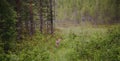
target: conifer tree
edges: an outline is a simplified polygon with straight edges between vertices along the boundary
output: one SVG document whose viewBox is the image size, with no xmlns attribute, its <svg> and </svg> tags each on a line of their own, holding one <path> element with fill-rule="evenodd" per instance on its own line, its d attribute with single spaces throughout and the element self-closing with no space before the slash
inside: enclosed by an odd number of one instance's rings
<svg viewBox="0 0 120 61">
<path fill-rule="evenodd" d="M 2 41 L 3 44 L 4 42 L 4 48 L 3 46 L 5 53 L 8 53 L 9 49 L 10 51 L 10 46 L 11 42 L 15 40 L 15 35 L 16 29 L 15 25 L 16 25 L 15 15 L 16 17 L 15 12 L 8 2 L 5 0 L 0 0 L 0 38 Z"/>
</svg>

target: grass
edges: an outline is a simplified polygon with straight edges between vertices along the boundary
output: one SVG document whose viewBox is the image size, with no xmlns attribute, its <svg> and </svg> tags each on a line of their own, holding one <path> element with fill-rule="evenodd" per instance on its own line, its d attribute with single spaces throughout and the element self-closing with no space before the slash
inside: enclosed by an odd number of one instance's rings
<svg viewBox="0 0 120 61">
<path fill-rule="evenodd" d="M 104 27 L 93 28 L 93 27 L 75 27 L 59 28 L 62 31 L 60 31 L 54 35 L 50 36 L 51 35 L 43 35 L 39 33 L 36 34 L 33 38 L 33 39 L 28 38 L 24 40 L 20 43 L 18 43 L 16 44 L 16 48 L 11 51 L 10 52 L 8 55 L 0 54 L 0 61 L 119 61 L 120 59 L 120 34 L 119 29 L 120 31 L 119 25 L 117 26 L 113 26 L 108 28 Z M 55 47 L 55 40 L 56 42 L 57 38 L 61 38 L 62 36 L 62 42 L 61 40 L 60 44 L 58 48 Z"/>
</svg>

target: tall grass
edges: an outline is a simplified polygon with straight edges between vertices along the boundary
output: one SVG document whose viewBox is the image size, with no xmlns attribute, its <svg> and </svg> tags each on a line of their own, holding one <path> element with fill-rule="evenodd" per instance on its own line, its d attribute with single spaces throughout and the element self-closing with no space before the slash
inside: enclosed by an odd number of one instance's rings
<svg viewBox="0 0 120 61">
<path fill-rule="evenodd" d="M 51 36 L 49 35 L 43 35 L 39 33 L 36 34 L 32 39 L 30 38 L 25 39 L 20 43 L 16 43 L 16 45 L 14 49 L 10 51 L 10 53 L 6 55 L 3 50 L 4 49 L 0 48 L 0 61 L 120 61 L 120 26 L 118 25 L 116 26 L 112 26 L 108 28 L 104 27 L 96 28 L 88 27 L 90 28 L 75 27 L 68 29 L 70 28 L 66 28 L 69 30 L 61 29 L 64 31 L 62 32 L 56 33 L 56 34 Z M 62 41 L 60 43 L 59 47 L 55 47 L 55 40 L 56 42 L 57 38 L 61 38 L 62 36 Z M 72 31 L 69 31 L 70 30 Z"/>
<path fill-rule="evenodd" d="M 82 35 L 83 36 L 77 35 L 79 36 L 72 34 L 71 35 L 69 38 L 73 38 L 71 39 L 70 40 L 74 39 L 72 40 L 75 42 L 72 44 L 74 47 L 74 52 L 69 55 L 71 61 L 120 61 L 120 26 L 113 26 L 112 28 L 108 29 L 106 33 L 102 33 L 104 32 L 100 33 L 102 32 L 98 31 L 100 32 L 92 31 L 96 33 L 91 33 L 89 37 L 87 32 L 87 34 L 84 33 L 80 35 Z"/>
</svg>

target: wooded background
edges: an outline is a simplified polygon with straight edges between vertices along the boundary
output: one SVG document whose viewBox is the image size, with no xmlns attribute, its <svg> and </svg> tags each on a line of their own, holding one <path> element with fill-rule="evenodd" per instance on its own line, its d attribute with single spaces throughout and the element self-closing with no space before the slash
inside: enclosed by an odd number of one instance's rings
<svg viewBox="0 0 120 61">
<path fill-rule="evenodd" d="M 0 47 L 1 45 L 0 50 L 4 50 L 4 54 L 5 52 L 6 54 L 13 48 L 10 46 L 17 42 L 21 42 L 23 40 L 28 37 L 31 39 L 33 39 L 32 37 L 37 33 L 44 34 L 48 34 L 53 35 L 55 32 L 56 26 L 63 26 L 64 28 L 64 25 L 73 26 L 70 24 L 74 24 L 80 26 L 82 25 L 80 24 L 86 23 L 83 25 L 91 24 L 95 26 L 100 25 L 106 25 L 119 24 L 120 22 L 120 0 L 0 0 Z M 71 25 L 68 25 L 69 24 Z"/>
<path fill-rule="evenodd" d="M 65 23 L 65 24 L 71 22 L 69 23 L 78 24 L 83 24 L 85 22 L 91 23 L 91 24 L 95 25 L 99 24 L 97 25 L 104 24 L 112 24 L 119 23 L 120 21 L 120 0 L 57 0 L 56 3 L 57 3 L 56 6 L 56 10 L 57 16 L 55 17 L 57 17 L 56 21 L 59 21 L 56 23 L 64 25 L 62 24 Z M 59 22 L 61 23 L 58 23 Z"/>
<path fill-rule="evenodd" d="M 54 24 L 53 25 L 54 17 L 54 5 L 55 1 L 53 0 L 0 0 L 0 40 L 4 43 L 3 47 L 4 45 L 4 49 L 6 52 L 10 49 L 9 47 L 9 43 L 14 40 L 18 40 L 19 41 L 23 39 L 27 36 L 31 37 L 37 32 L 35 31 L 42 33 L 49 34 L 53 34 L 54 32 L 54 28 L 53 30 Z"/>
</svg>

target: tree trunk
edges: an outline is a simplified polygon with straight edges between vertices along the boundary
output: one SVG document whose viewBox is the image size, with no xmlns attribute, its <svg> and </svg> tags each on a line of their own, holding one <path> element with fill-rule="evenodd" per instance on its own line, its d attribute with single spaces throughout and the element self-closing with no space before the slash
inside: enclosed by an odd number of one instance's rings
<svg viewBox="0 0 120 61">
<path fill-rule="evenodd" d="M 42 11 L 42 0 L 40 0 L 39 5 L 40 3 L 40 8 L 39 12 L 40 18 L 40 32 L 43 33 L 43 22 Z"/>
<path fill-rule="evenodd" d="M 53 8 L 52 4 L 53 6 L 52 2 L 54 1 L 50 0 L 50 17 L 51 29 L 50 27 L 51 32 L 49 33 L 53 34 L 54 30 L 53 29 Z"/>
<path fill-rule="evenodd" d="M 33 18 L 33 13 L 32 4 L 32 0 L 30 0 L 30 36 L 32 36 L 35 32 L 35 24 Z"/>
<path fill-rule="evenodd" d="M 29 34 L 29 20 L 26 20 L 25 23 L 25 27 L 27 35 Z"/>
<path fill-rule="evenodd" d="M 21 32 L 22 34 L 22 26 L 21 13 L 21 1 L 20 0 L 16 0 L 16 6 L 17 18 L 17 25 L 16 23 L 17 29 L 17 40 L 20 40 L 22 37 Z"/>
</svg>

